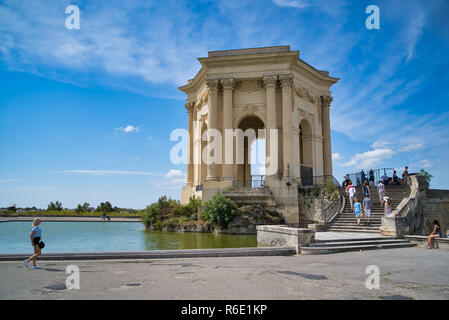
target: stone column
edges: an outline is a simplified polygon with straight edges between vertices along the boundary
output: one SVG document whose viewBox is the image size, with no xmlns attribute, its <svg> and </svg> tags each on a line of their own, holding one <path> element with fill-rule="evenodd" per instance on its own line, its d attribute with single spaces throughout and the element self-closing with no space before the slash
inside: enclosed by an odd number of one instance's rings
<svg viewBox="0 0 449 320">
<path fill-rule="evenodd" d="M 233 164 L 226 164 L 225 159 L 227 152 L 233 153 L 233 146 L 231 146 L 230 150 L 226 150 L 226 136 L 225 129 L 233 129 L 233 99 L 234 79 L 221 79 L 220 82 L 222 86 L 223 90 L 223 128 L 222 132 L 224 152 L 223 153 L 223 172 L 222 176 L 224 180 L 232 180 L 234 177 Z"/>
<path fill-rule="evenodd" d="M 217 101 L 219 80 L 207 80 L 206 83 L 209 92 L 208 97 L 208 122 L 207 129 L 217 129 L 217 118 L 218 114 Z M 206 180 L 217 180 L 217 164 L 213 163 L 207 165 L 207 176 Z M 210 143 L 210 140 L 208 136 L 208 143 Z"/>
<path fill-rule="evenodd" d="M 193 129 L 194 113 L 194 109 L 195 103 L 188 103 L 184 106 L 187 110 L 188 114 L 188 133 L 189 137 L 188 144 L 188 153 L 187 174 L 187 184 L 193 185 L 193 179 L 194 163 L 193 159 L 194 155 L 194 140 L 193 142 L 194 136 Z"/>
<path fill-rule="evenodd" d="M 269 156 L 275 156 L 270 154 L 271 146 L 272 143 L 278 145 L 279 141 L 272 140 L 270 136 L 271 129 L 277 129 L 277 121 L 276 98 L 276 90 L 277 76 L 268 76 L 263 78 L 263 82 L 266 90 L 266 136 L 266 166 L 269 164 Z M 267 176 L 272 177 L 276 176 L 276 173 L 268 174 L 267 170 Z M 279 164 L 276 159 L 274 165 L 278 166 Z M 274 159 L 270 163 L 272 167 Z M 277 148 L 277 153 L 279 152 L 279 148 Z M 275 155 L 279 158 L 279 154 Z"/>
<path fill-rule="evenodd" d="M 329 96 L 321 96 L 322 118 L 322 133 L 323 139 L 322 143 L 323 149 L 323 167 L 325 176 L 332 176 L 333 172 L 332 171 L 332 159 L 331 144 L 330 121 L 330 103 L 332 102 L 333 98 Z"/>
<path fill-rule="evenodd" d="M 287 171 L 288 166 L 290 165 L 290 174 L 293 172 L 291 167 L 293 164 L 292 141 L 292 132 L 291 134 L 292 126 L 293 103 L 292 96 L 292 87 L 293 77 L 290 75 L 283 75 L 285 76 L 280 76 L 280 80 L 282 89 L 282 125 L 283 147 L 283 176 L 287 176 L 288 172 Z"/>
</svg>

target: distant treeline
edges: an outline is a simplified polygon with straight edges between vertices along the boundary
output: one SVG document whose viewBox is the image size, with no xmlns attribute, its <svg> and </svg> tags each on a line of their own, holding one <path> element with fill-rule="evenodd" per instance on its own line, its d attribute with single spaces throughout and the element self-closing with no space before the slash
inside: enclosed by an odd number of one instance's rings
<svg viewBox="0 0 449 320">
<path fill-rule="evenodd" d="M 103 202 L 95 208 L 91 207 L 89 203 L 85 202 L 82 204 L 78 204 L 76 208 L 72 209 L 64 208 L 60 201 L 55 201 L 57 202 L 52 202 L 48 205 L 46 210 L 38 208 L 34 206 L 33 207 L 19 208 L 14 205 L 9 207 L 4 208 L 0 208 L 2 215 L 13 214 L 30 214 L 38 212 L 39 214 L 46 215 L 75 215 L 73 214 L 84 216 L 96 216 L 104 213 L 108 215 L 115 216 L 140 216 L 143 210 L 135 209 L 124 208 L 120 208 L 116 206 L 113 207 L 109 201 Z"/>
</svg>

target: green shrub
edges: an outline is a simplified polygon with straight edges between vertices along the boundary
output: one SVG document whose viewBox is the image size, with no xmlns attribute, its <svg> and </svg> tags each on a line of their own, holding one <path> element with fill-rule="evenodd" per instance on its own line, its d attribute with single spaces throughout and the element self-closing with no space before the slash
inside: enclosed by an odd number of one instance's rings
<svg viewBox="0 0 449 320">
<path fill-rule="evenodd" d="M 165 196 L 161 196 L 158 201 L 148 206 L 142 213 L 142 222 L 148 230 L 152 226 L 157 230 L 161 230 L 165 227 L 175 227 L 180 224 L 188 221 L 197 220 L 197 215 L 198 209 L 202 204 L 201 200 L 192 197 L 187 205 L 183 206 L 176 200 L 169 199 Z"/>
<path fill-rule="evenodd" d="M 233 220 L 236 215 L 237 211 L 237 206 L 231 199 L 227 198 L 220 193 L 217 193 L 211 200 L 207 201 L 204 205 L 205 209 L 202 218 L 203 218 L 211 223 L 224 229 L 227 228 L 228 224 Z"/>
<path fill-rule="evenodd" d="M 313 196 L 318 197 L 320 196 L 321 190 L 319 186 L 313 186 L 311 189 L 311 191 L 313 195 Z"/>
<path fill-rule="evenodd" d="M 334 181 L 326 181 L 324 185 L 326 194 L 333 194 L 336 190 L 337 192 L 337 186 L 332 182 Z"/>
</svg>

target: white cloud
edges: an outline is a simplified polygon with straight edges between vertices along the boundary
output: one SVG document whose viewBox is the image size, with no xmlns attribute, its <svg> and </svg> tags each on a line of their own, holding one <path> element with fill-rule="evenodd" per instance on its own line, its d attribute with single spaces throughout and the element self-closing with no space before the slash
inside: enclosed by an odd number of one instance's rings
<svg viewBox="0 0 449 320">
<path fill-rule="evenodd" d="M 186 175 L 185 173 L 180 170 L 172 169 L 164 176 L 169 179 L 181 177 L 185 177 Z"/>
<path fill-rule="evenodd" d="M 423 168 L 428 168 L 433 167 L 433 164 L 430 160 L 426 159 L 422 159 L 424 160 L 420 160 L 416 165 L 412 165 L 412 166 L 420 169 Z"/>
<path fill-rule="evenodd" d="M 424 146 L 423 144 L 417 143 L 416 144 L 412 143 L 414 144 L 409 144 L 402 147 L 398 149 L 398 151 L 403 152 L 407 152 L 419 150 L 423 148 Z"/>
<path fill-rule="evenodd" d="M 393 143 L 392 143 L 388 141 L 383 140 L 379 140 L 375 142 L 370 146 L 374 149 L 385 148 L 387 148 L 393 146 Z"/>
<path fill-rule="evenodd" d="M 121 131 L 126 133 L 135 132 L 139 132 L 141 128 L 137 127 L 131 125 L 129 125 L 123 128 L 122 127 L 114 129 L 117 131 Z"/>
<path fill-rule="evenodd" d="M 158 186 L 159 188 L 176 189 L 181 188 L 186 184 L 187 178 L 187 174 L 180 170 L 172 169 L 166 174 L 165 175 L 166 180 L 150 180 L 149 182 L 154 185 Z"/>
<path fill-rule="evenodd" d="M 338 153 L 333 153 L 332 156 L 332 160 L 340 160 L 344 157 Z"/>
<path fill-rule="evenodd" d="M 357 154 L 351 158 L 351 160 L 343 164 L 343 166 L 361 168 L 373 167 L 383 163 L 386 159 L 390 159 L 394 155 L 397 153 L 392 150 L 387 148 L 382 149 L 377 149 L 359 154 Z"/>
<path fill-rule="evenodd" d="M 284 7 L 289 7 L 302 8 L 311 6 L 311 4 L 305 1 L 301 0 L 273 0 L 274 3 L 279 6 Z"/>
</svg>

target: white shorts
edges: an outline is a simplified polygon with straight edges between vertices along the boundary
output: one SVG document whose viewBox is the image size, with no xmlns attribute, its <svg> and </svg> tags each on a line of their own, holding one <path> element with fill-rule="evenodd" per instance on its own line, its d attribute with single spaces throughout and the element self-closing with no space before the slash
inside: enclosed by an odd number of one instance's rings
<svg viewBox="0 0 449 320">
<path fill-rule="evenodd" d="M 364 210 L 365 214 L 366 217 L 370 217 L 371 209 L 366 209 Z"/>
</svg>

